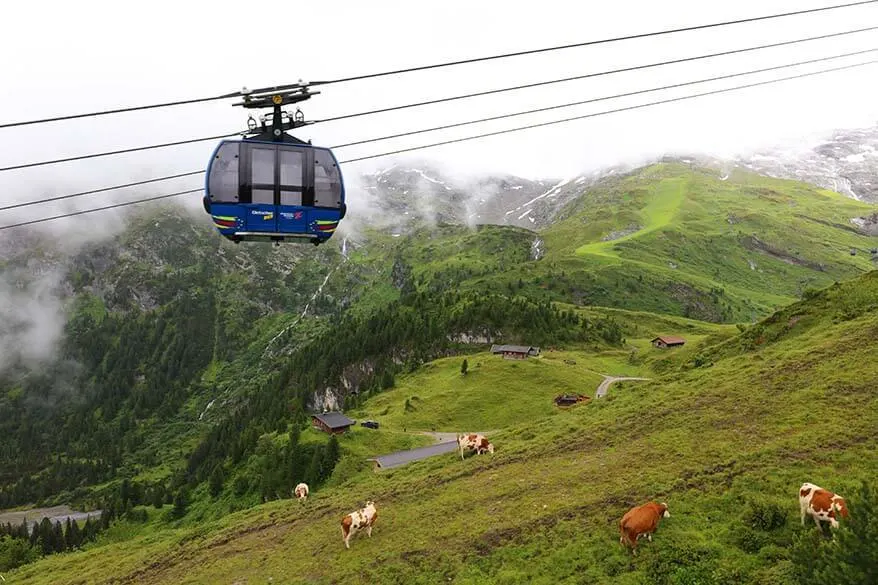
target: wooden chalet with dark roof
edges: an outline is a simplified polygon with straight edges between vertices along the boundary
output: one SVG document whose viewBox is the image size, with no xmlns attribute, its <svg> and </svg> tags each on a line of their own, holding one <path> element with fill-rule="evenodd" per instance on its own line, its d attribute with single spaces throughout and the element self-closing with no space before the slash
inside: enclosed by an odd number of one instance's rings
<svg viewBox="0 0 878 585">
<path fill-rule="evenodd" d="M 652 345 L 657 348 L 665 348 L 681 346 L 685 344 L 685 339 L 681 337 L 675 336 L 659 336 L 651 340 Z"/>
<path fill-rule="evenodd" d="M 325 413 L 312 415 L 312 426 L 330 434 L 342 434 L 348 430 L 355 422 L 339 412 L 329 412 Z"/>
<path fill-rule="evenodd" d="M 505 359 L 526 359 L 531 356 L 538 356 L 540 353 L 540 348 L 532 346 L 504 345 L 492 345 L 491 352 L 493 354 L 502 354 Z"/>
</svg>

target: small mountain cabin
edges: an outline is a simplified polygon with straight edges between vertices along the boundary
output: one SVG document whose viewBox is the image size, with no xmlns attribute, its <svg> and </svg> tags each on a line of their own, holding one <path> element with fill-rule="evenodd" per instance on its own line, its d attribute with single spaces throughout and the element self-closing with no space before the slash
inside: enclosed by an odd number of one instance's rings
<svg viewBox="0 0 878 585">
<path fill-rule="evenodd" d="M 651 340 L 652 345 L 657 348 L 667 348 L 672 347 L 681 346 L 685 344 L 685 339 L 681 337 L 671 336 L 660 336 Z"/>
<path fill-rule="evenodd" d="M 355 422 L 339 412 L 328 412 L 321 414 L 316 414 L 312 415 L 312 426 L 330 434 L 344 434 Z"/>
<path fill-rule="evenodd" d="M 492 345 L 491 352 L 493 354 L 502 354 L 505 359 L 526 359 L 531 356 L 538 356 L 540 353 L 540 348 L 531 346 L 501 345 Z"/>
<path fill-rule="evenodd" d="M 554 400 L 555 405 L 559 407 L 569 407 L 581 402 L 586 402 L 591 399 L 587 396 L 574 394 L 564 394 L 557 396 Z"/>
</svg>

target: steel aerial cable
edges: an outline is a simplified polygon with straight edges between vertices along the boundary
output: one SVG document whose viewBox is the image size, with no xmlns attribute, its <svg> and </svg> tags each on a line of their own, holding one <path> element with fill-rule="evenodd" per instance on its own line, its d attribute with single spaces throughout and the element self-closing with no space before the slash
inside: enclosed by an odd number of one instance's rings
<svg viewBox="0 0 878 585">
<path fill-rule="evenodd" d="M 408 148 L 340 161 L 340 165 L 402 153 L 426 149 L 449 144 L 457 143 L 557 124 L 633 110 L 733 91 L 829 73 L 878 63 L 878 59 L 859 63 L 749 84 L 672 98 L 579 116 L 488 133 Z M 194 193 L 202 192 L 203 188 L 194 189 L 91 209 L 2 226 L 0 230 L 36 224 L 44 222 L 116 208 L 159 200 Z"/>
<path fill-rule="evenodd" d="M 697 80 L 683 82 L 662 86 L 594 98 L 517 112 L 510 113 L 450 124 L 357 141 L 331 146 L 332 149 L 336 149 L 392 139 L 486 122 L 531 114 L 621 98 L 671 89 L 761 73 L 832 60 L 876 52 L 878 48 L 869 49 L 791 63 Z"/>
<path fill-rule="evenodd" d="M 125 202 L 84 210 L 74 212 L 70 212 L 49 217 L 0 226 L 0 231 L 13 228 L 26 226 L 81 215 L 139 204 L 190 194 L 203 191 L 203 188 L 186 190 L 162 195 Z"/>
<path fill-rule="evenodd" d="M 725 93 L 792 80 L 870 65 L 878 63 L 878 59 L 864 62 L 785 77 L 759 82 L 671 98 L 593 113 L 518 127 L 494 132 L 486 133 L 407 148 L 399 149 L 378 154 L 365 156 L 339 161 L 341 165 L 345 164 L 419 150 L 506 134 L 579 120 L 597 117 L 692 99 L 700 97 Z"/>
<path fill-rule="evenodd" d="M 436 131 L 536 113 L 616 99 L 693 85 L 712 82 L 832 60 L 844 58 L 878 51 L 878 48 L 869 49 L 752 70 L 639 90 L 544 107 L 433 127 L 330 146 L 331 149 L 336 149 Z M 17 208 L 47 203 L 136 186 L 189 176 L 205 174 L 203 169 L 96 189 L 65 195 L 18 203 L 0 207 L 0 212 Z"/>
<path fill-rule="evenodd" d="M 0 172 L 15 170 L 82 160 L 156 149 L 190 144 L 207 141 L 217 140 L 231 136 L 241 134 L 240 130 L 232 133 L 164 143 L 123 149 L 75 156 L 38 162 L 21 164 L 4 167 L 0 167 Z"/>
<path fill-rule="evenodd" d="M 283 91 L 296 88 L 334 84 L 389 76 L 420 71 L 549 52 L 680 33 L 755 22 L 866 5 L 873 4 L 878 0 L 863 0 L 860 1 L 775 14 L 649 32 L 582 42 L 453 61 L 322 81 L 279 85 L 245 91 L 238 91 L 219 95 L 91 112 L 0 124 L 0 129 L 121 113 L 222 100 L 273 91 Z"/>
<path fill-rule="evenodd" d="M 125 188 L 142 185 L 196 175 L 205 173 L 205 170 L 199 170 L 144 180 L 109 187 L 94 189 L 86 191 L 36 200 L 12 204 L 0 207 L 0 212 L 18 208 L 58 201 Z"/>
<path fill-rule="evenodd" d="M 708 54 L 628 67 L 533 83 L 418 102 L 310 121 L 308 125 L 335 121 L 448 102 L 542 86 L 658 67 L 778 47 L 870 31 L 878 30 L 878 26 L 868 27 L 785 41 Z M 76 156 L 30 163 L 0 167 L 1 172 L 122 154 L 183 145 L 214 140 L 241 134 L 240 131 L 226 134 L 158 144 Z"/>
<path fill-rule="evenodd" d="M 176 106 L 208 102 L 234 98 L 240 96 L 242 92 L 235 92 L 227 94 L 207 97 L 173 101 L 147 105 L 126 107 L 86 113 L 59 116 L 33 120 L 5 123 L 0 125 L 0 129 L 54 122 L 107 115 Z"/>
<path fill-rule="evenodd" d="M 878 30 L 878 26 L 868 27 L 762 45 L 658 62 L 621 68 L 520 85 L 442 98 L 342 115 L 314 121 L 313 123 L 329 122 L 353 118 L 454 101 L 544 86 L 572 81 L 599 77 L 700 60 L 767 49 L 864 32 Z"/>
<path fill-rule="evenodd" d="M 878 0 L 868 0 L 842 4 L 734 20 L 649 32 L 556 46 L 453 61 L 429 65 L 412 67 L 382 72 L 308 83 L 311 86 L 328 85 L 376 78 L 420 71 L 501 59 L 549 52 L 645 38 L 720 27 L 768 20 L 872 4 Z M 298 87 L 297 83 L 253 90 L 259 92 L 289 89 Z"/>
</svg>

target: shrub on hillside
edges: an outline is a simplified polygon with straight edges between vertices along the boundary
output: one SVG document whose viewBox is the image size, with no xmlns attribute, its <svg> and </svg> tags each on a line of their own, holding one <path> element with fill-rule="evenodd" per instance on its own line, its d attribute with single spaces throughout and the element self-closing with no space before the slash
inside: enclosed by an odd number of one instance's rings
<svg viewBox="0 0 878 585">
<path fill-rule="evenodd" d="M 764 547 L 771 543 L 769 536 L 763 532 L 758 531 L 746 525 L 737 524 L 732 527 L 730 535 L 732 541 L 738 548 L 747 553 L 752 554 L 758 553 Z"/>
<path fill-rule="evenodd" d="M 768 532 L 785 526 L 787 522 L 787 513 L 783 507 L 774 502 L 763 500 L 751 500 L 747 505 L 743 515 L 743 519 L 746 525 L 754 529 Z"/>
<path fill-rule="evenodd" d="M 36 560 L 40 557 L 39 551 L 31 546 L 26 540 L 4 536 L 0 538 L 0 571 L 9 571 L 18 567 Z"/>
<path fill-rule="evenodd" d="M 656 540 L 652 545 L 644 548 L 646 584 L 651 585 L 716 585 L 717 581 L 713 574 L 717 568 L 714 551 L 700 545 L 684 542 L 671 542 Z"/>
</svg>

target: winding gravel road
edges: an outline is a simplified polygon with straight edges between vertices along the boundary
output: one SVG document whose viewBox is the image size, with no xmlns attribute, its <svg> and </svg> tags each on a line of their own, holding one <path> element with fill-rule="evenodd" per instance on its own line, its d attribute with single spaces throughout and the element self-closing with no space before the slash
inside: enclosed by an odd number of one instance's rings
<svg viewBox="0 0 878 585">
<path fill-rule="evenodd" d="M 393 468 L 411 462 L 442 454 L 453 452 L 457 449 L 457 433 L 445 432 L 434 432 L 422 431 L 417 433 L 435 438 L 436 443 L 428 446 L 376 456 L 372 458 L 381 468 Z M 617 377 L 604 375 L 604 379 L 599 385 L 595 394 L 595 398 L 600 398 L 606 396 L 609 386 L 613 383 L 619 381 L 648 381 L 650 378 L 634 377 Z M 491 432 L 481 432 L 478 434 L 487 435 Z"/>
<path fill-rule="evenodd" d="M 649 378 L 635 377 L 622 377 L 604 376 L 604 379 L 599 386 L 594 397 L 599 398 L 606 396 L 610 384 L 619 381 L 646 381 L 650 380 Z"/>
</svg>

